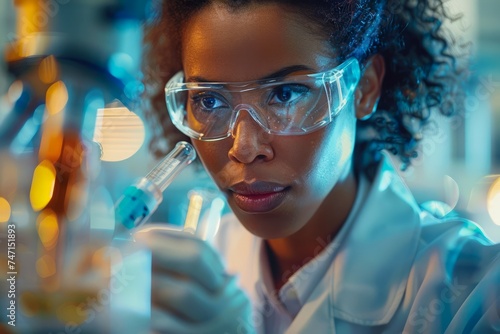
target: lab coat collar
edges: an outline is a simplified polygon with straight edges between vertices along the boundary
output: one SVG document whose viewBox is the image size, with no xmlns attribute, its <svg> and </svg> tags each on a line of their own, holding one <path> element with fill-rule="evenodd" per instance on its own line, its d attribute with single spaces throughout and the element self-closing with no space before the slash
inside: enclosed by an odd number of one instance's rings
<svg viewBox="0 0 500 334">
<path fill-rule="evenodd" d="M 420 232 L 420 210 L 412 195 L 394 168 L 387 152 L 384 156 L 365 202 L 351 226 L 325 279 L 330 280 L 327 284 L 332 287 L 330 298 L 334 317 L 362 325 L 382 325 L 388 323 L 393 316 L 401 301 L 412 265 L 417 250 Z"/>
</svg>

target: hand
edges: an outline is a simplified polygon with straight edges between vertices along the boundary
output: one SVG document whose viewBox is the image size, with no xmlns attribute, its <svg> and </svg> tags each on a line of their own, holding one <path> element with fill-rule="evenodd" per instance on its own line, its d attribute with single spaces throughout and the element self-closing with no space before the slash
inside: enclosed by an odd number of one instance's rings
<svg viewBox="0 0 500 334">
<path fill-rule="evenodd" d="M 235 277 L 227 275 L 219 254 L 207 243 L 187 233 L 173 230 L 165 226 L 158 225 L 145 228 L 134 234 L 135 239 L 151 249 L 153 270 L 152 281 L 152 329 L 161 333 L 191 334 L 198 333 L 255 333 L 251 326 L 251 305 L 245 294 L 237 285 Z"/>
</svg>

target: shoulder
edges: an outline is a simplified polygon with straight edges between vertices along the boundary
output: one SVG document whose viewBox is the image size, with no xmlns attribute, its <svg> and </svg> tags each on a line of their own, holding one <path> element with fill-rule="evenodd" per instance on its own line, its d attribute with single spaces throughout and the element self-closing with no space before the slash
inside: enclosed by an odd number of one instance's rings
<svg viewBox="0 0 500 334">
<path fill-rule="evenodd" d="M 464 277 L 471 281 L 475 281 L 489 269 L 500 257 L 500 244 L 495 243 L 488 238 L 480 227 L 475 223 L 467 219 L 459 217 L 444 218 L 440 219 L 431 216 L 424 211 L 421 215 L 422 219 L 419 253 L 441 253 L 440 258 L 445 260 L 444 264 L 448 270 L 450 275 Z"/>
<path fill-rule="evenodd" d="M 500 244 L 496 244 L 489 239 L 478 225 L 466 219 L 457 217 L 440 219 L 435 218 L 423 212 L 419 246 L 409 278 L 405 296 L 413 300 L 407 323 L 407 328 L 433 331 L 439 328 L 447 328 L 447 333 L 489 333 L 500 324 Z"/>
<path fill-rule="evenodd" d="M 389 155 L 385 154 L 371 187 L 370 196 L 366 202 L 369 209 L 367 215 L 373 221 L 373 217 L 378 214 L 384 220 L 389 221 L 394 220 L 398 223 L 387 223 L 391 230 L 402 229 L 399 225 L 404 221 L 404 226 L 415 236 L 410 240 L 415 243 L 414 266 L 421 270 L 423 275 L 428 273 L 429 268 L 436 270 L 439 268 L 443 275 L 449 278 L 459 278 L 472 284 L 480 279 L 498 259 L 500 254 L 500 244 L 496 244 L 489 239 L 479 225 L 467 219 L 445 213 L 450 211 L 440 207 L 438 201 L 430 208 L 419 205 L 401 177 L 397 172 Z M 386 203 L 390 203 L 393 209 L 380 212 Z"/>
</svg>

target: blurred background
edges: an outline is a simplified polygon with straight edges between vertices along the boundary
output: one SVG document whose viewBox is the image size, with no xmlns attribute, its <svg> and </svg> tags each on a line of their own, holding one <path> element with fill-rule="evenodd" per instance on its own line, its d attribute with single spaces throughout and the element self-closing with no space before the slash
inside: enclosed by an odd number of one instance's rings
<svg viewBox="0 0 500 334">
<path fill-rule="evenodd" d="M 102 154 L 99 166 L 99 182 L 105 186 L 105 198 L 108 204 L 116 201 L 128 186 L 147 174 L 157 163 L 148 150 L 149 135 L 147 122 L 142 116 L 140 110 L 130 110 L 117 100 L 98 111 L 94 136 L 93 140 L 101 145 Z M 177 225 L 183 224 L 189 203 L 189 191 L 194 188 L 207 188 L 211 190 L 215 187 L 212 182 L 200 168 L 189 166 L 169 187 L 159 208 L 152 217 L 150 221 L 167 222 Z M 0 51 L 3 60 L 4 51 L 19 39 L 19 30 L 29 30 L 35 26 L 33 22 L 43 24 L 51 20 L 56 21 L 67 7 L 68 0 L 49 0 L 31 20 L 24 17 L 16 23 L 17 8 L 14 0 L 0 0 Z M 127 52 L 114 54 L 106 65 L 112 75 L 120 74 L 120 67 L 126 68 L 136 66 L 135 61 L 140 58 L 141 51 L 137 44 L 138 40 L 141 36 L 140 27 L 134 26 L 128 28 L 127 23 L 131 19 L 124 17 L 125 24 L 121 23 L 120 29 L 126 32 L 119 36 L 115 46 Z M 14 78 L 8 71 L 6 64 L 2 61 L 0 66 L 0 102 L 7 106 L 12 96 L 17 97 L 18 83 L 13 84 Z M 28 137 L 22 132 L 16 139 L 20 139 L 19 149 L 26 153 L 26 148 L 30 146 L 21 139 Z M 122 3 L 137 4 L 141 1 L 129 0 L 105 0 L 100 3 Z M 4 168 L 0 174 L 0 185 L 9 181 L 8 171 Z M 94 39 L 91 35 L 100 33 L 96 30 L 82 33 L 82 38 Z M 78 36 L 80 33 L 71 29 L 70 33 Z M 90 51 L 94 51 L 95 45 L 89 44 Z M 138 33 L 129 33 L 128 30 L 134 30 Z M 0 111 L 0 124 L 3 117 Z M 22 0 L 16 4 L 23 4 Z M 96 60 L 91 56 L 87 56 L 91 59 Z"/>
</svg>

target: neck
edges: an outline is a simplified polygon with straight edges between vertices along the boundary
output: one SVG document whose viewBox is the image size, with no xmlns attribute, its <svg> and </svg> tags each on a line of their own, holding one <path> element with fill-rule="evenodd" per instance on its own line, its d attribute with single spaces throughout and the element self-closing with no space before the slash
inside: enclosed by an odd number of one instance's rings
<svg viewBox="0 0 500 334">
<path fill-rule="evenodd" d="M 275 289 L 278 290 L 284 285 L 293 274 L 323 251 L 335 237 L 347 218 L 351 210 L 354 203 L 357 191 L 357 182 L 353 172 L 350 172 L 346 178 L 336 185 L 307 224 L 300 230 L 286 238 L 266 240 L 267 251 L 274 282 Z"/>
</svg>

